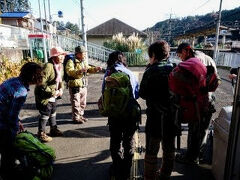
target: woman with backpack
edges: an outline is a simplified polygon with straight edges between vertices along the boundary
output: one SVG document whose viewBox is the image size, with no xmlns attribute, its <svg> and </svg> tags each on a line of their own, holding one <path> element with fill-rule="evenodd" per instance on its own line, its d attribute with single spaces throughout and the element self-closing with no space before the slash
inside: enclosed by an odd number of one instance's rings
<svg viewBox="0 0 240 180">
<path fill-rule="evenodd" d="M 182 61 L 173 71 L 170 76 L 169 82 L 171 91 L 177 96 L 180 97 L 179 100 L 180 110 L 183 112 L 182 117 L 179 121 L 187 123 L 189 128 L 188 133 L 187 150 L 185 154 L 176 154 L 176 161 L 180 163 L 191 164 L 199 164 L 200 150 L 207 130 L 212 116 L 212 114 L 215 110 L 213 104 L 212 104 L 215 98 L 212 99 L 212 97 L 208 90 L 217 88 L 218 82 L 214 88 L 207 86 L 207 77 L 208 71 L 207 66 L 211 65 L 213 70 L 216 74 L 216 66 L 213 60 L 208 56 L 202 53 L 198 52 L 194 52 L 191 46 L 187 43 L 181 43 L 178 47 L 176 52 L 178 56 Z M 181 75 L 181 81 L 178 77 L 178 75 Z"/>
<path fill-rule="evenodd" d="M 66 54 L 61 47 L 55 47 L 50 50 L 50 57 L 48 62 L 44 65 L 43 69 L 43 73 L 42 84 L 35 87 L 35 96 L 36 106 L 39 111 L 40 115 L 39 119 L 38 134 L 39 139 L 43 142 L 47 142 L 52 141 L 52 137 L 61 136 L 63 136 L 63 133 L 58 129 L 56 121 L 56 112 L 57 104 L 56 100 L 62 96 L 63 92 L 63 83 L 62 79 L 63 75 L 63 65 L 62 65 L 64 58 Z M 49 137 L 46 133 L 46 128 L 47 122 L 49 122 L 50 128 L 50 135 Z"/>
<path fill-rule="evenodd" d="M 126 110 L 119 116 L 114 116 L 114 114 L 108 116 L 108 120 L 110 135 L 110 148 L 112 160 L 113 162 L 110 168 L 110 175 L 115 177 L 118 180 L 127 180 L 130 176 L 130 171 L 132 164 L 132 160 L 135 148 L 134 143 L 134 134 L 137 129 L 136 119 L 130 115 L 129 111 L 131 111 L 131 107 Z M 118 51 L 113 51 L 109 56 L 107 63 L 107 69 L 105 74 L 103 83 L 102 88 L 102 93 L 104 94 L 106 83 L 106 79 L 112 75 L 119 72 L 121 73 L 125 73 L 130 81 L 131 82 L 123 82 L 130 84 L 130 97 L 136 99 L 138 98 L 138 83 L 137 79 L 134 74 L 130 70 L 126 68 L 126 59 L 122 52 Z M 108 97 L 103 97 L 106 98 Z"/>
</svg>

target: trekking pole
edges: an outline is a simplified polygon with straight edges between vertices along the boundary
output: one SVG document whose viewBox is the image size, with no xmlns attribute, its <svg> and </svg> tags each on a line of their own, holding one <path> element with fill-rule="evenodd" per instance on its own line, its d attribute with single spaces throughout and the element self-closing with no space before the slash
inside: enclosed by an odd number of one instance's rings
<svg viewBox="0 0 240 180">
<path fill-rule="evenodd" d="M 139 115 L 137 119 L 138 119 L 137 123 L 136 121 L 137 129 L 134 135 L 135 149 L 133 159 L 131 171 L 130 178 L 132 180 L 138 180 L 143 179 L 142 173 L 141 175 L 139 172 L 139 166 L 138 162 L 140 158 L 141 153 L 145 151 L 144 150 L 143 146 L 141 146 L 139 135 L 140 125 L 142 123 L 141 114 L 141 108 L 139 104 L 137 103 L 139 110 Z"/>
<path fill-rule="evenodd" d="M 181 135 L 177 135 L 177 150 L 180 150 L 181 144 Z"/>
<path fill-rule="evenodd" d="M 144 148 L 142 147 L 140 142 L 138 128 L 134 135 L 135 147 L 134 155 L 133 160 L 131 174 L 130 179 L 133 180 L 138 180 L 143 179 L 143 176 L 140 174 L 139 169 L 139 162 L 138 162 L 140 158 L 141 153 L 144 151 Z"/>
<path fill-rule="evenodd" d="M 234 96 L 235 87 L 235 83 L 233 78 L 231 81 L 232 87 L 232 91 Z"/>
<path fill-rule="evenodd" d="M 177 150 L 180 150 L 181 146 L 181 141 L 182 129 L 181 122 L 178 115 L 179 115 L 179 107 L 176 107 L 175 117 L 174 118 L 175 122 L 174 122 L 177 128 L 176 132 L 177 142 Z"/>
</svg>

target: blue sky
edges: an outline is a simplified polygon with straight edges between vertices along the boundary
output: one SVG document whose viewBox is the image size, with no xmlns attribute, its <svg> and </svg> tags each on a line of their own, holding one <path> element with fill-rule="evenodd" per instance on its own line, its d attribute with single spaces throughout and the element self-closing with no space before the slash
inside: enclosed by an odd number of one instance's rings
<svg viewBox="0 0 240 180">
<path fill-rule="evenodd" d="M 85 16 L 85 22 L 87 30 L 92 28 L 112 18 L 116 18 L 136 28 L 136 29 L 143 30 L 147 28 L 152 26 L 158 22 L 169 18 L 171 13 L 173 18 L 179 18 L 184 17 L 190 15 L 200 15 L 208 13 L 219 10 L 220 0 L 83 0 Z M 57 14 L 58 11 L 61 10 L 64 17 L 60 19 L 55 15 L 53 15 L 53 19 L 66 22 L 69 21 L 73 23 L 80 24 L 80 0 L 50 0 L 51 8 L 51 14 Z M 232 9 L 240 6 L 240 0 L 223 0 L 222 9 Z M 38 0 L 30 0 L 34 16 L 39 18 Z M 43 6 L 43 2 L 44 0 L 40 0 L 42 12 L 42 17 L 44 17 Z M 47 9 L 48 7 L 48 0 L 45 0 L 46 3 Z M 46 13 L 48 14 L 48 8 Z"/>
</svg>

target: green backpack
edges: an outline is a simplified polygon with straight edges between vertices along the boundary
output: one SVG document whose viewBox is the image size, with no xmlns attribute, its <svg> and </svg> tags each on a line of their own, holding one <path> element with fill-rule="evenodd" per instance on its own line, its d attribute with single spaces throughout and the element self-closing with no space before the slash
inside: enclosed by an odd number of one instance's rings
<svg viewBox="0 0 240 180">
<path fill-rule="evenodd" d="M 38 169 L 36 176 L 33 178 L 34 180 L 39 179 L 48 179 L 52 176 L 53 170 L 53 163 L 56 158 L 55 151 L 49 146 L 40 142 L 32 133 L 28 132 L 25 131 L 18 134 L 17 135 L 15 141 L 15 146 L 17 150 L 18 151 L 22 154 L 26 155 L 27 160 L 29 161 L 28 164 Z"/>
<path fill-rule="evenodd" d="M 100 98 L 98 103 L 99 109 L 100 114 L 104 116 L 111 117 L 117 117 L 122 116 L 126 109 L 129 101 L 131 98 L 131 86 L 129 77 L 126 73 L 120 72 L 115 72 L 105 78 L 105 88 L 103 94 Z"/>
</svg>

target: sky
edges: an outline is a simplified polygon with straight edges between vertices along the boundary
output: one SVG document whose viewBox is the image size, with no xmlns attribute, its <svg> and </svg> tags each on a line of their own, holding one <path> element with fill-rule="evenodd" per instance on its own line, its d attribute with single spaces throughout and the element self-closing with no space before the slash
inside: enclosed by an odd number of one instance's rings
<svg viewBox="0 0 240 180">
<path fill-rule="evenodd" d="M 215 11 L 215 12 L 219 10 L 220 0 L 83 0 L 86 30 L 93 28 L 113 18 L 116 18 L 129 25 L 139 30 L 143 30 L 154 25 L 158 22 L 168 19 L 171 15 L 172 18 L 180 18 L 188 16 L 201 15 Z M 72 23 L 80 25 L 81 21 L 80 10 L 80 0 L 49 0 L 45 0 L 46 4 L 47 20 L 49 16 L 48 13 L 48 1 L 50 2 L 50 13 L 52 14 L 53 20 L 56 20 L 66 22 L 70 21 Z M 222 9 L 225 10 L 233 9 L 240 6 L 240 0 L 222 0 Z M 31 4 L 33 14 L 37 19 L 39 16 L 39 11 L 38 0 L 29 0 Z M 42 18 L 45 18 L 44 9 L 44 0 L 39 0 L 41 5 Z M 56 14 L 59 10 L 63 12 L 63 18 L 58 18 Z"/>
</svg>

